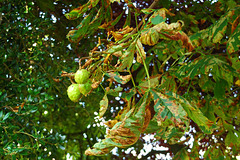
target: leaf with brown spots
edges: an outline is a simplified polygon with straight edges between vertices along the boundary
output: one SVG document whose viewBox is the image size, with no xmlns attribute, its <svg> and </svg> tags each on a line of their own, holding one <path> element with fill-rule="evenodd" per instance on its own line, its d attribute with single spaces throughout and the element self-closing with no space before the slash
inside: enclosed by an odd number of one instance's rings
<svg viewBox="0 0 240 160">
<path fill-rule="evenodd" d="M 123 76 L 121 75 L 117 72 L 109 72 L 111 73 L 106 73 L 106 76 L 111 77 L 109 78 L 121 84 L 125 84 L 131 79 L 131 75 L 125 75 Z"/>
<path fill-rule="evenodd" d="M 113 127 L 107 134 L 105 139 L 95 144 L 92 148 L 88 148 L 85 152 L 86 155 L 92 155 L 99 156 L 105 154 L 107 154 L 112 149 L 115 147 L 124 148 L 132 145 L 137 142 L 140 136 L 141 132 L 145 131 L 150 121 L 151 113 L 148 108 L 148 94 L 145 94 L 135 107 L 128 111 L 122 121 L 116 123 Z"/>
</svg>

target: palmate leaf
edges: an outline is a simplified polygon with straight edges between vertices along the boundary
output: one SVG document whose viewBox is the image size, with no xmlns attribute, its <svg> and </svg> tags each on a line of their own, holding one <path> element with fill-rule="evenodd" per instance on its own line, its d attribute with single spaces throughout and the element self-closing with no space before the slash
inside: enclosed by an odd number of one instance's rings
<svg viewBox="0 0 240 160">
<path fill-rule="evenodd" d="M 174 125 L 176 126 L 180 126 L 185 122 L 186 124 L 186 117 L 188 117 L 192 120 L 201 128 L 204 133 L 208 133 L 208 134 L 212 133 L 211 127 L 213 123 L 213 122 L 208 119 L 197 107 L 195 107 L 189 102 L 184 98 L 181 96 L 169 91 L 165 91 L 164 93 L 155 90 L 151 90 L 151 92 L 153 96 L 155 104 L 154 107 L 156 114 L 157 121 L 159 126 L 161 126 L 161 124 L 164 120 L 165 119 L 171 119 L 171 117 L 174 121 Z"/>
<path fill-rule="evenodd" d="M 123 120 L 115 124 L 112 129 L 110 129 L 105 139 L 95 144 L 92 148 L 88 148 L 85 152 L 86 156 L 87 155 L 101 156 L 110 152 L 113 148 L 117 146 L 117 147 L 124 148 L 134 144 L 139 139 L 140 135 L 143 130 L 148 124 L 150 120 L 148 117 L 152 117 L 150 115 L 146 114 L 145 115 L 146 108 L 147 110 L 148 103 L 147 98 L 148 100 L 148 94 L 145 94 L 142 98 L 138 103 L 137 105 L 127 112 Z"/>
<path fill-rule="evenodd" d="M 182 97 L 175 94 L 172 95 L 176 96 L 178 100 L 182 105 L 184 109 L 187 113 L 188 117 L 196 123 L 203 132 L 207 134 L 211 134 L 212 132 L 212 128 L 213 122 L 208 119 L 201 111 L 198 107 L 195 107 L 195 105 L 193 105 L 185 99 Z"/>
<path fill-rule="evenodd" d="M 154 101 L 154 109 L 156 113 L 150 123 L 149 128 L 152 124 L 153 125 L 156 133 L 155 138 L 160 139 L 168 140 L 168 143 L 173 144 L 178 143 L 179 140 L 184 134 L 188 129 L 190 122 L 187 117 L 187 114 L 180 103 L 178 102 L 176 98 L 169 94 L 170 95 L 165 94 L 168 92 L 163 93 L 161 92 L 157 89 L 150 90 Z M 147 132 L 151 131 L 152 129 L 147 128 Z M 154 124 L 158 126 L 158 128 L 154 125 Z"/>
<path fill-rule="evenodd" d="M 153 90 L 150 90 L 152 94 L 154 101 L 154 109 L 157 115 L 157 119 L 161 120 L 158 122 L 160 127 L 161 123 L 161 121 L 162 121 L 167 118 L 168 119 L 174 118 L 176 121 L 176 125 L 180 125 L 182 122 L 182 120 L 186 120 L 186 117 L 187 115 L 185 111 L 179 102 L 172 96 L 167 95 L 160 92 L 152 89 Z"/>
<path fill-rule="evenodd" d="M 212 55 L 206 55 L 208 56 L 203 56 L 199 58 L 194 60 L 195 61 L 190 62 L 186 65 L 181 66 L 177 73 L 176 72 L 176 76 L 180 78 L 183 77 L 188 77 L 192 79 L 193 78 L 197 75 L 200 74 L 204 74 L 208 75 L 210 71 L 210 69 L 212 74 L 216 81 L 217 78 L 220 78 L 225 79 L 228 83 L 232 83 L 232 80 L 228 78 L 230 77 L 229 73 L 230 73 L 237 76 L 238 74 L 236 70 L 225 62 Z"/>
<path fill-rule="evenodd" d="M 239 7 L 236 7 L 228 12 L 220 18 L 217 22 L 206 29 L 200 31 L 190 36 L 190 40 L 192 41 L 195 46 L 199 46 L 203 47 L 210 46 L 214 45 L 211 43 L 221 43 L 221 41 L 224 37 L 226 33 L 228 25 L 229 22 L 232 21 L 232 17 L 234 14 L 238 14 L 237 12 L 239 9 Z M 239 39 L 237 35 L 239 35 L 239 32 L 237 31 L 233 34 L 237 34 L 236 35 L 232 35 L 233 39 L 229 38 L 227 46 L 229 54 L 237 50 L 238 47 L 236 47 L 239 43 Z"/>
</svg>

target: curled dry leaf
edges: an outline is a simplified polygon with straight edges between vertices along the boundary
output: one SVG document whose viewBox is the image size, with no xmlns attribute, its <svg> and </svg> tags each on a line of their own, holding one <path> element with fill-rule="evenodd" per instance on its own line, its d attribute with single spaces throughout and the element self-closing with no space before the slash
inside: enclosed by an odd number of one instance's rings
<svg viewBox="0 0 240 160">
<path fill-rule="evenodd" d="M 110 128 L 111 128 L 118 122 L 120 121 L 117 120 L 110 120 L 104 123 L 106 125 Z"/>
<path fill-rule="evenodd" d="M 149 29 L 148 30 L 141 33 L 141 35 L 140 40 L 142 44 L 152 46 L 158 43 L 159 38 L 159 34 L 155 29 L 151 28 Z"/>
<path fill-rule="evenodd" d="M 99 81 L 92 83 L 91 87 L 94 89 L 98 88 L 98 87 L 101 82 L 102 81 Z"/>
<path fill-rule="evenodd" d="M 128 33 L 129 33 L 134 29 L 131 27 L 127 26 L 122 29 L 117 30 L 119 31 L 114 32 L 112 31 L 111 33 L 113 36 L 115 40 L 116 41 L 121 40 L 125 34 L 126 35 Z"/>
<path fill-rule="evenodd" d="M 181 31 L 179 31 L 175 32 L 177 31 L 173 31 L 168 33 L 171 33 L 169 34 L 163 33 L 163 35 L 172 40 L 181 40 L 183 44 L 184 48 L 185 47 L 190 51 L 191 51 L 195 48 L 194 47 L 191 41 L 187 35 L 183 32 Z"/>
<path fill-rule="evenodd" d="M 184 22 L 180 20 L 179 20 L 175 23 L 168 24 L 164 22 L 158 24 L 153 27 L 151 27 L 159 33 L 163 30 L 182 30 L 180 29 L 184 26 Z"/>
<path fill-rule="evenodd" d="M 111 128 L 107 134 L 105 139 L 95 144 L 92 148 L 88 148 L 85 152 L 86 155 L 93 155 L 98 156 L 109 153 L 111 149 L 115 147 L 124 148 L 134 144 L 139 138 L 142 131 L 145 131 L 150 121 L 151 114 L 148 109 L 148 106 L 146 106 L 146 102 L 147 98 L 145 97 L 143 102 L 141 101 L 139 108 L 135 107 L 128 111 L 123 120 L 115 124 L 112 129 Z"/>
</svg>

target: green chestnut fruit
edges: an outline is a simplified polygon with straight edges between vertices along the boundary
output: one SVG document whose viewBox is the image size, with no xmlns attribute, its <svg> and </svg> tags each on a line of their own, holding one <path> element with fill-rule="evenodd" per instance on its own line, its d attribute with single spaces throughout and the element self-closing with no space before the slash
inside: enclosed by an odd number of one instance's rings
<svg viewBox="0 0 240 160">
<path fill-rule="evenodd" d="M 89 81 L 84 84 L 77 84 L 80 86 L 78 86 L 81 93 L 86 96 L 91 90 L 92 89 L 91 84 L 92 84 L 91 81 Z"/>
<path fill-rule="evenodd" d="M 78 102 L 80 98 L 81 94 L 80 89 L 79 91 L 79 86 L 78 85 L 80 84 L 72 84 L 68 87 L 67 92 L 68 96 L 70 100 L 74 102 Z"/>
<path fill-rule="evenodd" d="M 90 75 L 90 71 L 89 73 L 86 69 L 82 69 L 78 70 L 75 74 L 75 78 L 74 76 L 76 82 L 79 84 L 83 84 L 86 83 Z"/>
</svg>

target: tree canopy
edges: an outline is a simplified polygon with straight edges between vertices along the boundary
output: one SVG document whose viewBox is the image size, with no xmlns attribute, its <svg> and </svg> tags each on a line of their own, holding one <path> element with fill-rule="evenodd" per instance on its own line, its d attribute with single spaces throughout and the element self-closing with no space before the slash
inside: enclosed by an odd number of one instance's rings
<svg viewBox="0 0 240 160">
<path fill-rule="evenodd" d="M 30 1 L 2 0 L 0 4 L 0 43 L 0 59 L 2 66 L 0 77 L 0 108 L 0 159 L 65 159 L 70 155 L 74 159 L 138 159 L 159 159 L 160 154 L 169 154 L 172 159 L 235 159 L 240 151 L 240 111 L 239 107 L 240 75 L 240 4 L 235 0 L 224 1 L 202 0 L 149 0 L 127 1 L 114 0 L 44 1 Z M 146 142 L 144 135 L 151 135 L 155 137 L 151 144 L 156 147 L 143 155 L 142 150 Z M 158 150 L 157 146 L 167 147 L 167 151 Z M 135 152 L 126 152 L 128 149 Z M 110 150 L 115 149 L 115 154 Z"/>
</svg>

